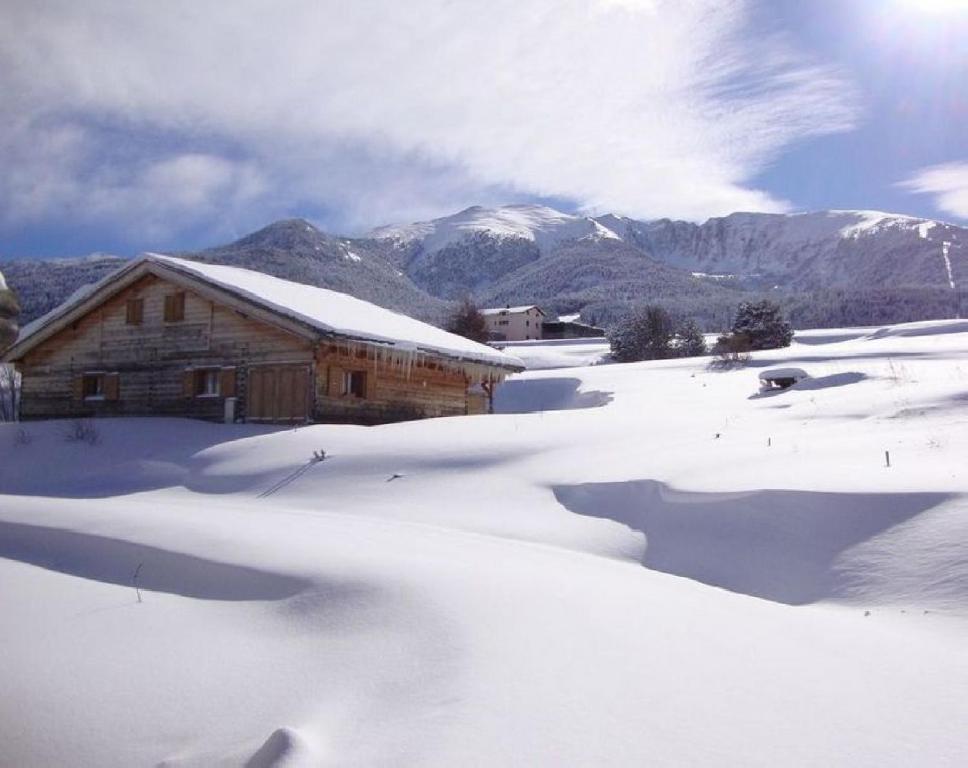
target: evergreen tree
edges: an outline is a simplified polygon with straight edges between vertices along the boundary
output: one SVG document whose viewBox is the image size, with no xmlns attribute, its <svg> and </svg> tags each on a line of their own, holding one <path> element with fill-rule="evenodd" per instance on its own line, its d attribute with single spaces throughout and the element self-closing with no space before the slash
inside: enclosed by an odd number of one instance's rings
<svg viewBox="0 0 968 768">
<path fill-rule="evenodd" d="M 785 320 L 779 305 L 767 299 L 757 302 L 744 302 L 740 304 L 732 329 L 733 336 L 746 336 L 752 350 L 772 349 L 789 346 L 793 337 L 793 331 L 790 323 Z"/>
<path fill-rule="evenodd" d="M 669 313 L 660 306 L 645 306 L 633 310 L 615 325 L 608 333 L 612 357 L 619 362 L 630 362 L 674 357 L 676 353 L 672 345 L 674 326 Z"/>
<path fill-rule="evenodd" d="M 675 348 L 680 357 L 690 357 L 701 356 L 707 354 L 707 348 L 704 335 L 695 320 L 691 319 L 687 319 L 681 323 L 676 333 L 675 342 Z"/>
<path fill-rule="evenodd" d="M 450 332 L 481 343 L 488 342 L 488 332 L 484 316 L 473 301 L 469 298 L 464 298 L 447 322 L 446 330 Z"/>
</svg>

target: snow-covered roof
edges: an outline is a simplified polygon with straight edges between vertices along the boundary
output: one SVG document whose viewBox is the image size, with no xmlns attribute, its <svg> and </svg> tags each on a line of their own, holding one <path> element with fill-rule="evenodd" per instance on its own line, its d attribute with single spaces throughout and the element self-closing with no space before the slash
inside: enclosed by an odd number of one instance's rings
<svg viewBox="0 0 968 768">
<path fill-rule="evenodd" d="M 88 290 L 80 292 L 40 320 L 30 324 L 15 346 L 19 353 L 35 334 L 40 334 L 49 324 L 65 316 L 117 277 L 142 265 L 157 266 L 204 282 L 253 303 L 278 315 L 309 326 L 321 333 L 385 344 L 399 349 L 434 353 L 461 360 L 518 370 L 524 369 L 523 363 L 515 357 L 409 317 L 333 290 L 297 283 L 243 268 L 197 262 L 148 252 Z"/>
<path fill-rule="evenodd" d="M 810 377 L 803 369 L 790 367 L 791 368 L 776 368 L 763 371 L 758 375 L 760 380 L 793 379 L 798 380 Z"/>
<path fill-rule="evenodd" d="M 536 305 L 523 305 L 510 307 L 488 308 L 480 310 L 481 314 L 486 315 L 515 314 L 525 312 L 532 309 L 536 309 L 541 312 L 540 308 Z"/>
</svg>

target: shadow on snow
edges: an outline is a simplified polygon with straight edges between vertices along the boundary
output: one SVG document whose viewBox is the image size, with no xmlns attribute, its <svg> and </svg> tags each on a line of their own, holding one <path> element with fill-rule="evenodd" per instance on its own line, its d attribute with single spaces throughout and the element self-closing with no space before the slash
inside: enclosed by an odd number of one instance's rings
<svg viewBox="0 0 968 768">
<path fill-rule="evenodd" d="M 685 577 L 727 590 L 790 605 L 800 605 L 850 594 L 859 575 L 838 568 L 838 557 L 847 550 L 952 498 L 942 493 L 895 493 L 873 494 L 831 493 L 779 490 L 720 493 L 680 492 L 654 480 L 633 481 L 554 487 L 555 498 L 572 513 L 616 521 L 646 536 L 641 562 L 648 569 Z"/>
<path fill-rule="evenodd" d="M 196 599 L 235 601 L 258 600 L 281 600 L 300 593 L 311 584 L 306 579 L 201 558 L 117 539 L 56 528 L 0 521 L 0 557 L 91 580 L 150 591 L 174 594 Z"/>
<path fill-rule="evenodd" d="M 604 406 L 612 401 L 612 393 L 598 390 L 579 392 L 580 379 L 569 377 L 516 380 L 512 379 L 505 382 L 497 389 L 494 401 L 494 412 L 506 414 L 591 408 Z"/>
</svg>

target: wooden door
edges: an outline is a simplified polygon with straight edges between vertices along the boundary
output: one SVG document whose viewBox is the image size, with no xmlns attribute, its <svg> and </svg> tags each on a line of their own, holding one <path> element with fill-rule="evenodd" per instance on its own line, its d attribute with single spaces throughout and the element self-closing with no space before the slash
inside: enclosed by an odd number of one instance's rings
<svg viewBox="0 0 968 768">
<path fill-rule="evenodd" d="M 311 383 L 309 365 L 273 365 L 269 366 L 255 366 L 249 369 L 246 402 L 246 416 L 249 421 L 285 422 L 305 422 L 309 416 L 309 391 Z"/>
</svg>

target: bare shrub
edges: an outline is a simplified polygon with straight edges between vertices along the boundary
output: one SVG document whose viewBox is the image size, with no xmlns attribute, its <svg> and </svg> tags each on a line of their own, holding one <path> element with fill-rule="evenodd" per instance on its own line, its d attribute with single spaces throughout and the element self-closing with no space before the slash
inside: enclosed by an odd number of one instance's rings
<svg viewBox="0 0 968 768">
<path fill-rule="evenodd" d="M 480 343 L 488 342 L 489 335 L 485 318 L 477 306 L 469 297 L 465 297 L 447 320 L 445 330 Z"/>
<path fill-rule="evenodd" d="M 101 438 L 98 430 L 94 423 L 90 420 L 80 419 L 75 419 L 68 424 L 64 432 L 64 437 L 65 441 L 73 443 L 85 443 L 92 446 L 97 444 Z"/>
<path fill-rule="evenodd" d="M 751 341 L 745 334 L 727 333 L 720 336 L 711 350 L 714 358 L 710 365 L 715 368 L 726 369 L 745 366 L 751 361 Z"/>
</svg>

